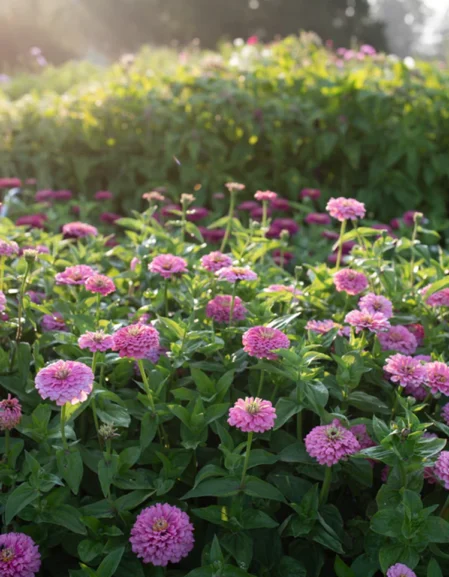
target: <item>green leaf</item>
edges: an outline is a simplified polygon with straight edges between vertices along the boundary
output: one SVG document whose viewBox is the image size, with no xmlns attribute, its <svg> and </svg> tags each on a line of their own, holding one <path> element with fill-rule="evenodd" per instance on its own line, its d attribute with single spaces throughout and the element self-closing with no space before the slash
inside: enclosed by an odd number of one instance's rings
<svg viewBox="0 0 449 577">
<path fill-rule="evenodd" d="M 211 398 L 215 394 L 216 390 L 214 384 L 204 372 L 197 368 L 191 367 L 191 373 L 196 387 L 202 396 L 207 398 Z"/>
<path fill-rule="evenodd" d="M 276 573 L 276 577 L 307 577 L 307 572 L 303 564 L 295 558 L 287 556 L 283 556 L 281 560 L 277 569 Z"/>
<path fill-rule="evenodd" d="M 294 400 L 287 398 L 280 398 L 276 405 L 276 418 L 275 423 L 274 430 L 278 430 L 293 416 L 300 412 L 303 408 L 301 404 Z"/>
<path fill-rule="evenodd" d="M 275 487 L 272 485 L 255 477 L 247 477 L 244 485 L 243 492 L 248 495 L 254 497 L 258 497 L 262 498 L 276 501 L 285 502 L 285 499 L 281 492 Z"/>
<path fill-rule="evenodd" d="M 432 543 L 447 543 L 449 540 L 449 523 L 440 517 L 432 516 L 426 520 L 424 525 L 422 529 L 422 533 L 425 539 Z"/>
<path fill-rule="evenodd" d="M 342 560 L 339 556 L 336 556 L 335 562 L 334 565 L 334 569 L 337 577 L 356 577 L 356 576 L 353 570 L 347 565 Z"/>
<path fill-rule="evenodd" d="M 97 415 L 104 423 L 119 427 L 128 428 L 131 422 L 131 418 L 127 409 L 119 405 L 110 402 L 106 402 L 103 409 L 97 408 Z"/>
<path fill-rule="evenodd" d="M 100 484 L 104 495 L 107 499 L 109 495 L 109 490 L 112 483 L 114 477 L 118 470 L 119 459 L 117 455 L 111 455 L 109 463 L 102 459 L 98 464 L 98 473 Z"/>
<path fill-rule="evenodd" d="M 243 528 L 247 530 L 265 528 L 276 528 L 279 524 L 269 516 L 269 515 L 262 511 L 254 509 L 245 509 L 243 512 L 240 520 Z"/>
<path fill-rule="evenodd" d="M 427 570 L 427 577 L 443 577 L 443 574 L 441 569 L 437 561 L 433 558 L 429 562 Z"/>
<path fill-rule="evenodd" d="M 83 475 L 83 463 L 81 455 L 79 451 L 76 447 L 73 447 L 68 451 L 61 449 L 56 452 L 57 465 L 59 474 L 64 480 L 70 488 L 73 493 L 77 496 Z"/>
<path fill-rule="evenodd" d="M 209 553 L 211 563 L 224 563 L 224 559 L 223 554 L 221 550 L 220 544 L 216 535 L 214 535 L 211 546 L 210 551 L 210 555 Z"/>
<path fill-rule="evenodd" d="M 253 557 L 253 541 L 249 536 L 242 532 L 238 533 L 229 533 L 222 536 L 221 541 L 223 548 L 232 555 L 235 560 L 240 567 L 249 567 Z"/>
<path fill-rule="evenodd" d="M 78 509 L 69 505 L 59 505 L 53 509 L 45 512 L 44 517 L 46 522 L 55 524 L 66 528 L 74 533 L 83 535 L 87 535 L 87 530 L 81 519 L 81 514 Z"/>
<path fill-rule="evenodd" d="M 154 490 L 150 491 L 142 490 L 136 490 L 125 494 L 118 498 L 115 502 L 115 506 L 118 512 L 121 513 L 125 511 L 133 510 L 146 500 L 152 495 L 154 494 Z"/>
<path fill-rule="evenodd" d="M 120 547 L 114 551 L 109 554 L 101 563 L 96 572 L 97 577 L 112 577 L 114 576 L 122 557 L 126 547 Z"/>
<path fill-rule="evenodd" d="M 100 542 L 94 541 L 90 539 L 83 539 L 78 545 L 77 551 L 81 561 L 85 563 L 89 563 L 97 557 L 102 554 L 104 545 Z"/>
<path fill-rule="evenodd" d="M 229 497 L 237 495 L 240 489 L 240 479 L 233 477 L 225 477 L 227 478 L 213 479 L 209 479 L 201 483 L 183 496 L 182 499 L 188 499 L 196 497 L 203 497 L 207 496 L 216 497 Z"/>
<path fill-rule="evenodd" d="M 142 452 L 150 445 L 156 436 L 157 430 L 158 425 L 157 420 L 153 415 L 149 413 L 145 413 L 143 417 L 141 422 L 140 441 L 140 446 Z"/>
<path fill-rule="evenodd" d="M 7 526 L 15 516 L 27 506 L 35 501 L 39 498 L 40 494 L 36 489 L 31 487 L 28 483 L 23 483 L 12 492 L 9 496 L 6 503 L 5 520 Z"/>
</svg>

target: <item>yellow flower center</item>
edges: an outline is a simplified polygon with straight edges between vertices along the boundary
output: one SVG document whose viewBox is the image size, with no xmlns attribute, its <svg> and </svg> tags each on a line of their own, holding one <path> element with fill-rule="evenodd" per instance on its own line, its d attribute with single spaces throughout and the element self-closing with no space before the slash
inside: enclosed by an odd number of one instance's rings
<svg viewBox="0 0 449 577">
<path fill-rule="evenodd" d="M 14 559 L 15 555 L 15 551 L 11 548 L 5 548 L 0 551 L 0 561 L 3 562 L 8 562 Z"/>
<path fill-rule="evenodd" d="M 168 522 L 163 518 L 158 518 L 154 523 L 152 527 L 152 530 L 157 532 L 161 532 L 167 529 L 168 527 Z"/>
</svg>

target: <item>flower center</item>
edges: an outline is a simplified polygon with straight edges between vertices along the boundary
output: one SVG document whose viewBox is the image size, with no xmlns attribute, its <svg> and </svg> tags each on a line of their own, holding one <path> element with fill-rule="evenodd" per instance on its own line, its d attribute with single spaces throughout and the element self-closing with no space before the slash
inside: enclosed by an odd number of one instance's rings
<svg viewBox="0 0 449 577">
<path fill-rule="evenodd" d="M 103 340 L 104 335 L 101 333 L 95 333 L 93 337 L 93 340 L 97 343 L 101 343 Z"/>
<path fill-rule="evenodd" d="M 331 440 L 337 440 L 342 438 L 342 436 L 341 432 L 337 427 L 331 426 L 331 427 L 327 429 L 326 433 L 327 437 Z"/>
<path fill-rule="evenodd" d="M 265 339 L 270 339 L 274 336 L 274 332 L 273 329 L 266 327 L 262 329 L 260 333 L 261 337 Z"/>
<path fill-rule="evenodd" d="M 8 562 L 14 559 L 15 555 L 15 552 L 13 548 L 3 548 L 0 552 L 0 562 Z"/>
<path fill-rule="evenodd" d="M 253 401 L 249 403 L 247 403 L 246 409 L 249 414 L 257 414 L 260 410 L 260 406 L 258 402 L 257 401 Z"/>
<path fill-rule="evenodd" d="M 154 523 L 153 522 L 152 530 L 157 532 L 161 532 L 166 530 L 168 528 L 168 524 L 167 520 L 163 518 L 158 518 L 160 519 L 156 519 Z"/>
<path fill-rule="evenodd" d="M 132 327 L 130 327 L 128 331 L 128 334 L 132 336 L 137 336 L 140 332 L 140 328 L 136 326 Z"/>
<path fill-rule="evenodd" d="M 65 367 L 60 367 L 62 368 L 57 369 L 55 373 L 55 378 L 62 380 L 66 379 L 70 374 L 71 372 L 69 368 Z"/>
</svg>

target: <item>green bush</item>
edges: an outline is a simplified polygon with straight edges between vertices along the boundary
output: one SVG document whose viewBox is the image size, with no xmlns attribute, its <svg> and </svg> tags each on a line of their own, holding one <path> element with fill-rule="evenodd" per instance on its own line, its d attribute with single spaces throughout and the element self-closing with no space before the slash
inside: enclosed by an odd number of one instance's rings
<svg viewBox="0 0 449 577">
<path fill-rule="evenodd" d="M 391 218 L 413 206 L 437 217 L 445 213 L 449 171 L 447 152 L 449 145 L 449 74 L 435 65 L 419 63 L 412 70 L 402 62 L 382 55 L 342 63 L 335 54 L 321 48 L 313 37 L 291 38 L 269 47 L 226 48 L 221 55 L 191 54 L 185 65 L 166 55 L 159 59 L 148 51 L 129 65 L 115 65 L 95 78 L 95 83 L 82 83 L 64 94 L 27 95 L 16 101 L 0 100 L 0 125 L 3 136 L 0 155 L 0 170 L 3 176 L 37 176 L 41 187 L 65 187 L 85 194 L 107 186 L 121 197 L 122 209 L 135 205 L 145 189 L 168 183 L 176 193 L 188 190 L 199 183 L 204 201 L 228 178 L 247 181 L 251 189 L 270 188 L 294 199 L 302 186 L 322 187 L 325 197 L 335 194 L 354 196 L 366 201 L 379 218 Z"/>
</svg>

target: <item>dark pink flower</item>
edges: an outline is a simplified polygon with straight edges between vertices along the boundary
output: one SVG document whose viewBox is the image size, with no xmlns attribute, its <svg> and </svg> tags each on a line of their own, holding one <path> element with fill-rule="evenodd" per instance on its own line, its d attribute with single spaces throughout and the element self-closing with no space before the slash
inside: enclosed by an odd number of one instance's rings
<svg viewBox="0 0 449 577">
<path fill-rule="evenodd" d="M 365 205 L 357 200 L 350 198 L 338 197 L 340 198 L 331 198 L 328 202 L 326 208 L 330 215 L 341 222 L 345 220 L 356 220 L 365 216 Z"/>
<path fill-rule="evenodd" d="M 305 188 L 300 192 L 300 199 L 311 198 L 309 199 L 315 200 L 319 199 L 321 195 L 321 193 L 319 189 Z"/>
<path fill-rule="evenodd" d="M 123 216 L 121 215 L 116 213 L 110 212 L 105 212 L 101 213 L 99 218 L 101 222 L 108 224 L 113 224 Z"/>
<path fill-rule="evenodd" d="M 203 207 L 191 207 L 187 210 L 186 217 L 187 221 L 195 222 L 199 221 L 205 218 L 209 215 L 209 211 L 207 208 Z"/>
<path fill-rule="evenodd" d="M 232 299 L 231 295 L 218 295 L 208 303 L 206 307 L 206 316 L 213 319 L 215 322 L 222 323 L 230 323 L 230 311 Z M 245 320 L 247 311 L 242 301 L 237 295 L 234 300 L 234 305 L 232 319 L 235 321 Z"/>
<path fill-rule="evenodd" d="M 272 252 L 272 256 L 275 263 L 279 266 L 287 266 L 292 259 L 294 258 L 294 254 L 292 252 L 286 251 L 281 251 L 281 249 L 276 249 Z"/>
<path fill-rule="evenodd" d="M 0 179 L 0 189 L 6 189 L 17 188 L 21 187 L 21 181 L 19 178 L 9 177 L 11 178 L 5 177 L 1 178 Z"/>
<path fill-rule="evenodd" d="M 10 258 L 18 254 L 19 252 L 19 247 L 17 243 L 15 241 L 9 240 L 0 239 L 0 257 L 6 257 Z"/>
<path fill-rule="evenodd" d="M 41 558 L 38 547 L 35 543 L 32 538 L 25 534 L 12 532 L 0 535 L 0 575 L 3 577 L 33 577 L 39 572 L 41 565 Z"/>
<path fill-rule="evenodd" d="M 283 198 L 277 197 L 278 198 L 274 198 L 270 201 L 270 205 L 273 210 L 278 211 L 283 211 L 285 212 L 290 210 L 290 204 L 288 200 Z"/>
<path fill-rule="evenodd" d="M 279 356 L 273 352 L 279 349 L 288 349 L 290 346 L 290 342 L 287 336 L 281 331 L 274 328 L 262 326 L 257 326 L 247 330 L 242 336 L 243 350 L 251 356 L 261 359 L 264 358 L 271 360 L 276 360 Z"/>
<path fill-rule="evenodd" d="M 56 190 L 52 192 L 51 198 L 54 200 L 69 200 L 71 199 L 73 195 L 71 191 L 67 190 Z"/>
<path fill-rule="evenodd" d="M 247 397 L 244 399 L 238 399 L 234 405 L 229 411 L 228 424 L 236 427 L 244 432 L 263 433 L 273 428 L 276 417 L 276 410 L 270 401 L 263 400 L 259 398 Z"/>
<path fill-rule="evenodd" d="M 215 251 L 203 256 L 200 262 L 204 269 L 210 272 L 216 272 L 222 268 L 232 266 L 232 258 L 226 255 L 219 251 Z"/>
<path fill-rule="evenodd" d="M 42 318 L 41 322 L 41 326 L 44 332 L 55 331 L 67 332 L 68 328 L 61 314 L 56 312 L 52 314 L 45 314 Z"/>
<path fill-rule="evenodd" d="M 205 227 L 198 227 L 205 241 L 211 243 L 215 244 L 220 242 L 224 238 L 225 234 L 225 228 L 219 228 L 209 229 Z"/>
<path fill-rule="evenodd" d="M 247 267 L 230 266 L 228 267 L 224 267 L 218 270 L 215 274 L 219 280 L 224 280 L 233 283 L 240 281 L 250 281 L 257 280 L 258 277 L 256 273 Z"/>
<path fill-rule="evenodd" d="M 119 357 L 127 357 L 137 359 L 144 359 L 153 349 L 159 349 L 159 333 L 154 327 L 139 322 L 119 329 L 113 335 L 113 345 L 112 349 L 119 352 Z"/>
<path fill-rule="evenodd" d="M 101 191 L 97 191 L 94 196 L 94 199 L 100 201 L 109 200 L 113 198 L 113 194 L 109 191 L 105 190 L 106 191 L 99 190 Z"/>
<path fill-rule="evenodd" d="M 339 292 L 345 292 L 351 295 L 356 295 L 364 291 L 368 286 L 368 279 L 364 274 L 350 269 L 342 269 L 334 274 L 333 278 L 336 289 Z"/>
<path fill-rule="evenodd" d="M 48 398 L 53 401 L 59 406 L 69 403 L 73 405 L 85 401 L 92 390 L 94 376 L 91 368 L 84 364 L 76 361 L 66 361 L 60 360 L 52 363 L 38 372 L 35 379 L 35 385 L 40 395 L 44 400 Z"/>
<path fill-rule="evenodd" d="M 39 203 L 43 202 L 47 202 L 51 200 L 53 195 L 53 190 L 49 189 L 43 189 L 45 190 L 40 190 L 35 193 L 35 201 Z"/>
<path fill-rule="evenodd" d="M 85 286 L 88 291 L 106 296 L 110 294 L 116 290 L 115 284 L 112 279 L 105 275 L 97 274 L 88 277 L 85 282 Z"/>
<path fill-rule="evenodd" d="M 98 236 L 98 231 L 95 227 L 85 223 L 77 221 L 65 224 L 62 228 L 62 232 L 65 238 L 71 238 L 76 239 L 83 238 L 91 236 Z"/>
<path fill-rule="evenodd" d="M 12 398 L 10 394 L 8 394 L 8 397 L 0 402 L 0 430 L 10 430 L 16 427 L 20 423 L 22 416 L 22 409 L 18 399 Z M 1 562 L 0 564 L 0 576 L 1 574 Z"/>
<path fill-rule="evenodd" d="M 348 313 L 345 318 L 345 322 L 354 327 L 357 333 L 365 329 L 366 329 L 376 334 L 381 332 L 386 331 L 390 328 L 390 324 L 387 318 L 383 314 L 378 312 L 372 313 L 365 309 L 363 311 L 355 310 Z"/>
<path fill-rule="evenodd" d="M 300 228 L 298 224 L 295 220 L 287 218 L 279 218 L 273 220 L 269 229 L 266 236 L 269 238 L 280 238 L 282 230 L 288 231 L 291 236 L 295 235 L 299 230 Z"/>
<path fill-rule="evenodd" d="M 414 324 L 405 325 L 405 326 L 415 337 L 419 346 L 421 346 L 423 342 L 425 337 L 425 333 L 423 325 L 422 325 L 418 323 L 414 323 Z"/>
<path fill-rule="evenodd" d="M 161 212 L 161 214 L 165 217 L 167 217 L 176 216 L 178 211 L 179 213 L 182 209 L 182 207 L 178 204 L 167 204 L 166 206 L 162 207 Z"/>
<path fill-rule="evenodd" d="M 365 424 L 360 424 L 351 426 L 350 430 L 356 438 L 360 445 L 360 449 L 364 449 L 376 446 L 376 443 L 372 440 L 367 431 L 367 428 Z"/>
<path fill-rule="evenodd" d="M 396 351 L 408 355 L 414 354 L 417 348 L 417 341 L 413 334 L 404 327 L 400 325 L 392 326 L 388 331 L 378 334 L 378 338 L 383 351 Z"/>
<path fill-rule="evenodd" d="M 253 209 L 250 214 L 251 218 L 254 220 L 261 221 L 263 217 L 263 212 L 264 212 L 262 207 L 258 206 L 258 207 Z M 272 209 L 268 207 L 266 211 L 267 216 L 271 216 L 272 212 Z"/>
<path fill-rule="evenodd" d="M 419 215 L 423 214 L 417 211 L 411 210 L 405 212 L 402 217 L 402 220 L 405 225 L 409 227 L 414 227 L 415 215 Z"/>
<path fill-rule="evenodd" d="M 444 420 L 447 425 L 449 425 L 449 403 L 447 403 L 442 407 L 441 412 L 441 416 Z"/>
<path fill-rule="evenodd" d="M 443 484 L 446 489 L 449 489 L 449 451 L 441 451 L 435 464 L 434 470 L 435 474 L 438 478 Z"/>
<path fill-rule="evenodd" d="M 246 211 L 250 212 L 256 209 L 260 208 L 260 207 L 259 203 L 255 201 L 249 200 L 250 201 L 245 201 L 240 204 L 237 206 L 237 210 L 242 211 Z"/>
<path fill-rule="evenodd" d="M 312 429 L 306 437 L 305 442 L 306 449 L 310 456 L 316 459 L 320 464 L 330 467 L 342 460 L 346 460 L 349 456 L 358 452 L 361 448 L 359 442 L 353 433 L 347 429 L 341 426 L 338 420 L 334 420 L 330 425 L 318 426 Z"/>
<path fill-rule="evenodd" d="M 250 36 L 247 40 L 247 45 L 255 45 L 259 43 L 259 39 L 257 35 L 252 35 L 254 36 Z"/>
<path fill-rule="evenodd" d="M 310 225 L 327 225 L 331 223 L 331 219 L 328 214 L 324 213 L 309 213 L 305 218 L 305 222 Z"/>
<path fill-rule="evenodd" d="M 84 285 L 88 278 L 96 274 L 96 273 L 90 266 L 84 265 L 73 265 L 75 266 L 67 267 L 63 272 L 55 274 L 55 280 L 57 284 L 74 285 Z"/>
<path fill-rule="evenodd" d="M 169 278 L 174 275 L 182 274 L 188 272 L 187 267 L 187 262 L 183 258 L 169 254 L 163 254 L 155 257 L 149 265 L 148 268 L 152 273 L 161 275 L 164 278 Z"/>
<path fill-rule="evenodd" d="M 28 226 L 32 228 L 38 228 L 43 229 L 47 220 L 47 216 L 41 213 L 26 215 L 18 218 L 16 221 L 16 226 Z"/>
</svg>

